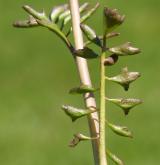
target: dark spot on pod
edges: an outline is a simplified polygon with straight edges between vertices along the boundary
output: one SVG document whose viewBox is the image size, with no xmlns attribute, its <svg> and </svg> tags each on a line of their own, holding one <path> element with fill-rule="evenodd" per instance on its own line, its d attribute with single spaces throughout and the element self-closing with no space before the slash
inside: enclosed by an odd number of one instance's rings
<svg viewBox="0 0 160 165">
<path fill-rule="evenodd" d="M 118 60 L 118 56 L 115 54 L 114 54 L 110 56 L 105 59 L 104 64 L 106 66 L 111 66 L 115 64 Z"/>
</svg>

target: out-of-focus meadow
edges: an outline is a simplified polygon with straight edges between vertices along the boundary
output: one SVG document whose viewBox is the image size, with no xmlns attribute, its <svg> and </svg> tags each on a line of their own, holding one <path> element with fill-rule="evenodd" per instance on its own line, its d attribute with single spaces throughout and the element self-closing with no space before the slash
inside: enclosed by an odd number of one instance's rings
<svg viewBox="0 0 160 165">
<path fill-rule="evenodd" d="M 60 108 L 62 104 L 69 104 L 81 107 L 84 106 L 81 96 L 72 96 L 68 95 L 68 90 L 73 87 L 79 85 L 79 80 L 74 62 L 69 52 L 63 44 L 55 35 L 43 28 L 23 29 L 16 29 L 12 27 L 12 22 L 17 19 L 25 19 L 27 15 L 20 7 L 24 4 L 29 4 L 38 10 L 45 8 L 46 12 L 49 12 L 53 6 L 67 2 L 64 0 L 50 0 L 42 1 L 20 0 L 0 0 L 0 165 L 70 165 L 74 164 L 79 165 L 89 165 L 93 164 L 92 154 L 90 142 L 85 142 L 73 149 L 69 148 L 68 144 L 75 132 L 81 132 L 88 135 L 87 119 L 81 119 L 77 122 L 72 124 L 69 118 L 64 115 Z M 141 71 L 142 77 L 131 85 L 129 92 L 124 92 L 120 86 L 112 83 L 108 83 L 107 94 L 110 97 L 135 97 L 144 99 L 144 104 L 133 109 L 129 116 L 125 117 L 119 108 L 111 104 L 107 104 L 108 112 L 108 117 L 111 122 L 122 125 L 126 125 L 134 132 L 134 139 L 123 138 L 115 135 L 109 130 L 107 137 L 107 144 L 112 151 L 118 155 L 129 165 L 149 165 L 160 164 L 160 123 L 160 100 L 159 85 L 160 78 L 159 74 L 160 70 L 160 23 L 159 19 L 160 15 L 160 0 L 140 0 L 128 1 L 104 0 L 99 2 L 103 5 L 117 8 L 126 15 L 126 21 L 117 31 L 121 31 L 121 36 L 110 41 L 109 45 L 115 45 L 130 41 L 142 49 L 142 53 L 136 56 L 121 58 L 118 64 L 113 67 L 108 68 L 107 72 L 109 76 L 117 74 L 123 66 L 127 66 L 132 71 Z M 95 28 L 100 35 L 102 32 L 102 7 L 87 23 Z M 99 74 L 99 66 L 98 61 L 94 60 L 89 62 L 89 66 L 94 86 L 98 86 Z M 96 0 L 90 2 L 95 4 Z M 111 165 L 115 163 L 110 162 Z"/>
</svg>

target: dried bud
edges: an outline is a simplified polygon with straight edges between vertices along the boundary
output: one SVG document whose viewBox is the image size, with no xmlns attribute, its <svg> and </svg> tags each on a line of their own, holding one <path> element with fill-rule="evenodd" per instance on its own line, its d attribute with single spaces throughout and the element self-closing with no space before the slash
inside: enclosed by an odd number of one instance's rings
<svg viewBox="0 0 160 165">
<path fill-rule="evenodd" d="M 87 25 L 85 24 L 81 24 L 81 28 L 83 32 L 87 38 L 89 40 L 99 46 L 102 47 L 102 45 L 101 41 L 97 36 L 94 30 Z"/>
<path fill-rule="evenodd" d="M 118 60 L 119 57 L 115 54 L 112 55 L 108 57 L 104 60 L 104 65 L 107 66 L 111 66 L 115 64 Z"/>
<path fill-rule="evenodd" d="M 122 69 L 121 74 L 114 77 L 108 78 L 107 76 L 107 79 L 111 81 L 119 84 L 127 91 L 129 89 L 130 83 L 131 83 L 136 80 L 141 76 L 139 72 L 129 72 L 127 67 L 126 67 Z"/>
<path fill-rule="evenodd" d="M 124 126 L 120 126 L 114 125 L 110 123 L 108 123 L 108 125 L 112 130 L 112 131 L 121 136 L 133 138 L 132 134 L 128 129 L 128 128 Z"/>
<path fill-rule="evenodd" d="M 96 89 L 90 86 L 86 85 L 81 85 L 80 87 L 76 87 L 71 89 L 69 92 L 71 94 L 82 94 L 90 92 L 94 92 L 98 90 L 99 89 Z"/>
<path fill-rule="evenodd" d="M 118 165 L 124 165 L 123 161 L 119 159 L 116 155 L 112 153 L 108 150 L 107 149 L 107 154 L 110 159 Z"/>
<path fill-rule="evenodd" d="M 115 104 L 121 108 L 123 109 L 125 115 L 128 115 L 129 111 L 134 107 L 142 103 L 142 100 L 138 99 L 128 98 L 130 99 L 121 99 L 123 98 L 117 99 L 111 99 L 107 98 L 105 99 Z"/>
<path fill-rule="evenodd" d="M 122 45 L 117 46 L 112 48 L 109 48 L 109 51 L 120 56 L 133 55 L 137 54 L 141 52 L 139 48 L 137 48 L 133 47 L 131 43 L 129 42 L 126 43 Z"/>
<path fill-rule="evenodd" d="M 107 39 L 115 37 L 120 35 L 120 33 L 114 32 L 110 32 L 112 33 L 108 33 L 106 36 Z"/>
<path fill-rule="evenodd" d="M 89 140 L 94 140 L 98 138 L 99 137 L 94 137 L 96 138 L 92 137 L 94 138 L 88 137 L 80 133 L 79 133 L 74 135 L 74 139 L 70 142 L 69 146 L 72 147 L 74 147 L 80 143 L 78 142 Z"/>
<path fill-rule="evenodd" d="M 34 27 L 38 26 L 38 24 L 36 20 L 33 16 L 30 16 L 28 20 L 22 21 L 17 21 L 13 23 L 14 28 L 15 27 L 22 28 L 27 28 Z"/>
<path fill-rule="evenodd" d="M 61 13 L 65 12 L 68 8 L 68 4 L 63 4 L 65 5 L 61 5 L 53 8 L 51 13 L 50 14 L 50 19 L 54 24 L 56 22 Z"/>
<path fill-rule="evenodd" d="M 97 54 L 91 49 L 87 47 L 82 48 L 84 49 L 75 50 L 74 53 L 77 57 L 78 56 L 88 59 L 93 59 L 99 57 L 99 55 Z"/>
<path fill-rule="evenodd" d="M 71 106 L 65 105 L 63 105 L 62 108 L 65 112 L 72 120 L 73 122 L 79 118 L 80 118 L 96 111 L 96 109 L 95 108 L 85 109 L 79 109 Z"/>
<path fill-rule="evenodd" d="M 110 32 L 111 31 L 120 25 L 124 22 L 125 17 L 124 15 L 122 16 L 119 14 L 117 9 L 113 9 L 105 8 L 104 10 L 104 14 L 106 27 L 105 29 L 106 33 Z"/>
</svg>

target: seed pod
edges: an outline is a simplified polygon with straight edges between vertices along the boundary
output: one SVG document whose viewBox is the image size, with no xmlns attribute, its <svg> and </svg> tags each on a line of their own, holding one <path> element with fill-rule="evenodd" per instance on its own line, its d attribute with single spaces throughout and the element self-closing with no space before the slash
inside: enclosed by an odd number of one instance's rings
<svg viewBox="0 0 160 165">
<path fill-rule="evenodd" d="M 112 48 L 109 48 L 109 51 L 120 56 L 133 55 L 137 54 L 141 52 L 139 48 L 137 48 L 133 47 L 131 43 L 129 42 L 126 43 L 122 45 L 117 46 Z"/>
<path fill-rule="evenodd" d="M 71 89 L 69 92 L 71 94 L 82 94 L 90 92 L 94 92 L 98 90 L 99 89 L 96 89 L 90 86 L 86 85 L 81 85 L 80 87 L 76 87 Z"/>
<path fill-rule="evenodd" d="M 105 34 L 113 30 L 124 22 L 125 17 L 124 15 L 122 16 L 119 14 L 117 9 L 113 9 L 105 8 L 104 11 L 105 29 Z"/>
<path fill-rule="evenodd" d="M 61 5 L 53 8 L 51 14 L 50 12 L 50 16 L 49 16 L 51 21 L 54 23 L 56 22 L 60 14 L 67 10 L 68 8 L 68 4 L 63 4 L 65 5 Z"/>
<path fill-rule="evenodd" d="M 48 19 L 44 11 L 40 13 L 41 12 L 38 12 L 29 6 L 28 5 L 24 5 L 26 6 L 23 6 L 23 9 L 35 18 L 40 20 L 44 20 L 48 21 Z"/>
<path fill-rule="evenodd" d="M 92 28 L 85 24 L 81 24 L 81 28 L 83 32 L 87 38 L 89 40 L 99 46 L 102 47 L 102 45 L 101 41 L 97 36 L 95 32 Z"/>
<path fill-rule="evenodd" d="M 78 142 L 89 140 L 94 140 L 98 138 L 99 137 L 95 137 L 91 138 L 93 137 L 88 137 L 80 133 L 76 134 L 74 134 L 74 138 L 73 139 L 70 143 L 69 145 L 70 147 L 74 147 L 80 143 Z"/>
<path fill-rule="evenodd" d="M 76 56 L 82 57 L 88 59 L 93 59 L 99 57 L 99 55 L 97 54 L 91 49 L 87 47 L 82 48 L 84 49 L 75 50 L 74 53 Z"/>
<path fill-rule="evenodd" d="M 130 99 L 125 99 L 121 98 L 117 99 L 111 99 L 107 98 L 105 99 L 115 104 L 121 108 L 123 109 L 125 115 L 128 115 L 129 111 L 134 107 L 142 103 L 142 100 L 138 99 L 128 98 Z"/>
<path fill-rule="evenodd" d="M 119 57 L 115 54 L 110 55 L 112 56 L 107 57 L 104 61 L 104 65 L 107 66 L 111 66 L 115 64 L 116 63 L 117 63 Z"/>
<path fill-rule="evenodd" d="M 128 129 L 128 128 L 124 126 L 120 126 L 114 125 L 110 123 L 108 123 L 108 125 L 111 129 L 111 130 L 117 134 L 118 135 L 126 137 L 133 138 L 132 134 Z"/>
<path fill-rule="evenodd" d="M 129 72 L 127 67 L 126 67 L 122 69 L 121 74 L 118 75 L 113 77 L 108 78 L 108 76 L 106 79 L 116 83 L 120 84 L 124 89 L 125 90 L 127 91 L 129 88 L 130 84 L 136 80 L 141 76 L 139 72 Z"/>
<path fill-rule="evenodd" d="M 96 111 L 96 109 L 95 108 L 85 109 L 79 109 L 71 106 L 65 105 L 63 105 L 62 108 L 65 112 L 72 120 L 73 122 L 79 118 L 80 118 Z"/>
<path fill-rule="evenodd" d="M 92 8 L 84 15 L 81 17 L 80 22 L 83 23 L 84 22 L 92 16 L 96 11 L 100 5 L 99 3 L 95 3 L 97 4 Z"/>
<path fill-rule="evenodd" d="M 109 158 L 118 165 L 124 165 L 123 161 L 119 159 L 116 155 L 112 153 L 108 150 L 106 151 Z"/>
</svg>

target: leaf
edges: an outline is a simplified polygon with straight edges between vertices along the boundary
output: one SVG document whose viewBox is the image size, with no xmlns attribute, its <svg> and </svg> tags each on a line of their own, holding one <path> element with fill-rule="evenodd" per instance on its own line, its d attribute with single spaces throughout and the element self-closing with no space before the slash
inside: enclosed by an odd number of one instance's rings
<svg viewBox="0 0 160 165">
<path fill-rule="evenodd" d="M 95 3 L 97 4 L 86 13 L 84 13 L 86 14 L 82 16 L 80 20 L 81 23 L 85 22 L 85 21 L 91 17 L 96 11 L 100 5 L 99 3 Z"/>
<path fill-rule="evenodd" d="M 87 115 L 96 111 L 96 109 L 95 108 L 85 109 L 81 109 L 66 105 L 63 105 L 62 108 L 67 115 L 71 118 L 73 122 L 77 120 L 77 119 Z"/>
<path fill-rule="evenodd" d="M 106 79 L 119 84 L 124 88 L 124 90 L 128 91 L 126 90 L 128 90 L 131 83 L 138 79 L 141 75 L 139 72 L 129 72 L 127 67 L 126 67 L 122 69 L 121 74 L 117 75 L 118 76 L 110 77 L 111 78 L 106 77 Z"/>
<path fill-rule="evenodd" d="M 74 134 L 74 137 L 72 141 L 71 141 L 69 145 L 70 147 L 74 147 L 78 145 L 81 141 L 92 140 L 94 140 L 98 138 L 99 137 L 88 137 L 80 133 L 76 134 Z"/>
<path fill-rule="evenodd" d="M 119 159 L 116 155 L 112 153 L 108 150 L 107 149 L 107 154 L 110 159 L 118 165 L 124 165 L 123 161 Z"/>
<path fill-rule="evenodd" d="M 133 138 L 132 134 L 128 129 L 128 128 L 124 126 L 120 126 L 114 125 L 110 123 L 108 123 L 108 125 L 111 129 L 111 130 L 117 134 L 118 135 L 126 137 Z"/>
<path fill-rule="evenodd" d="M 68 15 L 69 16 L 63 17 L 65 16 L 60 16 L 61 21 L 62 19 L 63 21 L 63 26 L 62 24 L 63 28 L 71 19 L 71 16 L 70 11 Z M 81 5 L 79 9 L 80 14 L 81 13 L 84 12 L 87 8 L 89 4 L 90 3 L 85 3 Z M 63 20 L 63 19 L 64 19 L 65 20 Z"/>
<path fill-rule="evenodd" d="M 125 99 L 121 98 L 113 99 L 107 98 L 105 99 L 113 103 L 123 109 L 123 110 L 126 116 L 127 114 L 128 116 L 129 111 L 134 107 L 142 103 L 142 100 L 138 99 L 132 99 L 134 98 Z"/>
<path fill-rule="evenodd" d="M 100 56 L 97 54 L 91 49 L 87 47 L 82 48 L 84 49 L 75 50 L 74 53 L 76 56 L 82 57 L 88 59 L 92 59 L 97 58 Z"/>
<path fill-rule="evenodd" d="M 25 5 L 24 4 L 23 9 L 35 18 L 40 20 L 44 20 L 48 21 L 49 20 L 46 15 L 44 11 L 40 13 L 41 12 L 38 12 L 29 6 L 28 5 Z"/>
<path fill-rule="evenodd" d="M 60 15 L 61 14 L 65 12 L 68 8 L 69 7 L 68 4 L 63 4 L 65 5 L 61 5 L 53 8 L 51 12 L 49 18 L 50 16 L 50 20 L 54 23 L 55 23 Z"/>
<path fill-rule="evenodd" d="M 76 87 L 71 89 L 69 92 L 71 94 L 82 94 L 90 92 L 94 92 L 98 90 L 90 86 L 86 85 L 81 85 L 80 87 Z"/>
<path fill-rule="evenodd" d="M 102 47 L 102 45 L 101 41 L 97 36 L 95 32 L 92 28 L 85 24 L 81 24 L 81 28 L 83 32 L 87 38 L 89 40 L 99 46 Z"/>
<path fill-rule="evenodd" d="M 118 27 L 120 25 L 124 22 L 125 16 L 123 15 L 121 16 L 118 11 L 119 10 L 115 9 L 104 8 L 104 12 L 105 28 L 105 34 L 106 34 L 111 31 Z"/>
<path fill-rule="evenodd" d="M 112 53 L 116 54 L 120 56 L 133 55 L 137 54 L 141 52 L 139 48 L 137 48 L 133 47 L 131 43 L 130 42 L 126 42 L 128 43 L 125 43 L 121 45 L 111 48 L 109 48 L 109 51 Z"/>
</svg>

